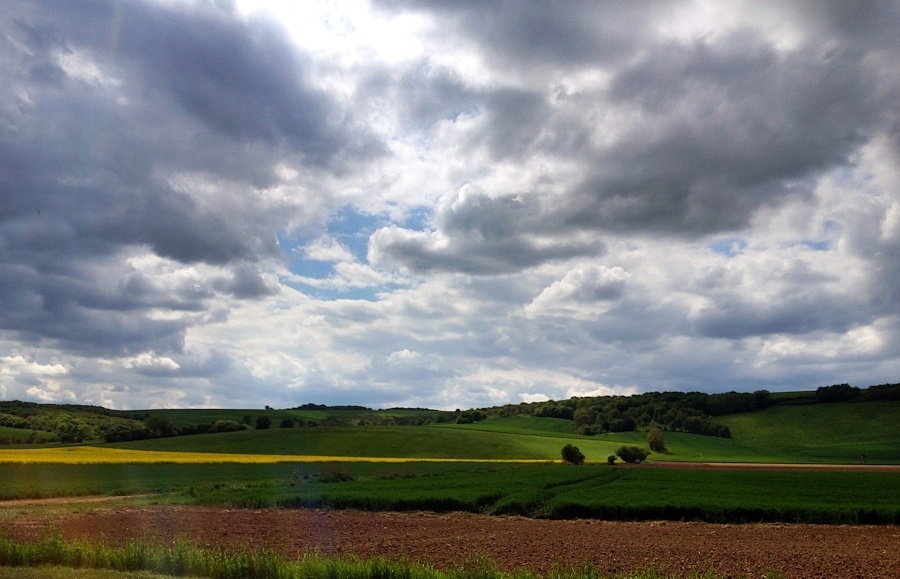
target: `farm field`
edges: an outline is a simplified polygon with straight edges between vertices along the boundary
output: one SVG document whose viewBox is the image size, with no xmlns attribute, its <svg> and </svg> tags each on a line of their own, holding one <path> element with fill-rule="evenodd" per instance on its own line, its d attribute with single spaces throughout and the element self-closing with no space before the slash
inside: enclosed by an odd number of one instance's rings
<svg viewBox="0 0 900 579">
<path fill-rule="evenodd" d="M 895 577 L 900 558 L 896 545 L 900 535 L 895 527 L 761 524 L 723 525 L 683 522 L 552 521 L 455 513 L 442 514 L 278 509 L 259 510 L 175 506 L 113 507 L 72 512 L 48 511 L 4 522 L 4 533 L 18 541 L 32 541 L 55 529 L 62 541 L 85 540 L 123 546 L 137 538 L 141 545 L 173 545 L 179 538 L 192 537 L 197 545 L 239 553 L 249 547 L 293 560 L 315 552 L 324 557 L 355 555 L 392 561 L 407 561 L 414 566 L 423 564 L 449 575 L 418 574 L 402 567 L 389 575 L 385 566 L 376 567 L 375 572 L 351 575 L 358 577 L 401 577 L 510 579 L 514 576 L 533 579 L 558 569 L 575 569 L 573 574 L 553 575 L 558 578 L 675 579 L 850 577 Z M 352 576 L 321 573 L 312 576 Z M 284 576 L 309 577 L 301 574 Z"/>
<path fill-rule="evenodd" d="M 616 520 L 696 520 L 714 522 L 771 521 L 833 523 L 900 523 L 900 507 L 894 491 L 900 475 L 898 471 L 853 472 L 760 470 L 657 469 L 646 466 L 613 467 L 603 464 L 589 465 L 439 462 L 384 463 L 363 462 L 355 463 L 185 464 L 0 464 L 0 499 L 7 500 L 92 495 L 153 495 L 144 502 L 252 507 L 318 507 L 387 511 L 463 511 L 475 513 L 510 514 L 542 518 L 592 518 Z"/>
<path fill-rule="evenodd" d="M 590 462 L 603 462 L 622 445 L 646 445 L 646 432 L 613 433 L 594 436 L 580 436 L 574 433 L 570 420 L 524 416 L 513 418 L 491 418 L 472 424 L 441 424 L 426 426 L 329 427 L 253 430 L 197 436 L 174 437 L 104 445 L 113 448 L 138 450 L 251 454 L 341 456 L 378 458 L 503 460 L 508 459 L 559 460 L 559 450 L 563 444 L 576 444 Z M 857 464 L 864 453 L 871 464 L 900 464 L 900 401 L 888 402 L 774 407 L 763 411 L 731 415 L 725 419 L 735 427 L 733 437 L 725 438 L 676 432 L 666 432 L 666 452 L 651 454 L 648 460 L 711 462 L 807 463 Z"/>
<path fill-rule="evenodd" d="M 416 542 L 434 532 L 429 525 L 471 525 L 487 529 L 498 520 L 520 529 L 527 525 L 570 525 L 552 530 L 586 536 L 602 528 L 604 537 L 636 524 L 648 534 L 659 528 L 680 537 L 684 545 L 701 545 L 689 554 L 672 545 L 643 554 L 643 560 L 677 570 L 681 577 L 711 569 L 712 558 L 701 556 L 710 537 L 727 535 L 733 529 L 755 529 L 776 541 L 792 541 L 792 532 L 810 536 L 823 530 L 852 529 L 870 539 L 861 543 L 842 541 L 831 553 L 846 553 L 832 561 L 834 574 L 861 574 L 880 565 L 852 568 L 849 561 L 865 561 L 879 540 L 895 538 L 900 515 L 896 489 L 900 481 L 899 403 L 891 402 L 786 406 L 723 417 L 733 429 L 731 439 L 666 431 L 666 451 L 651 454 L 647 464 L 609 466 L 605 460 L 623 445 L 647 446 L 645 431 L 579 437 L 568 420 L 536 416 L 492 417 L 469 424 L 442 423 L 425 426 L 328 426 L 258 429 L 107 444 L 8 446 L 0 448 L 0 522 L 45 521 L 49 527 L 63 521 L 71 539 L 90 528 L 108 530 L 109 538 L 128 535 L 114 520 L 131 520 L 140 538 L 154 539 L 148 529 L 176 529 L 198 513 L 229 530 L 228 537 L 263 533 L 270 547 L 284 548 L 271 533 L 255 527 L 254 517 L 296 517 L 290 521 L 269 520 L 267 524 L 309 524 L 329 538 L 337 532 L 330 521 L 339 518 L 355 529 L 374 520 L 385 521 L 374 545 L 349 536 L 325 545 L 325 552 L 404 556 L 417 551 Z M 709 577 L 734 576 L 733 568 L 758 577 L 775 568 L 785 571 L 826 561 L 822 552 L 797 561 L 763 565 L 758 552 L 773 560 L 760 539 L 753 548 L 733 550 Z M 559 558 L 557 552 L 535 550 L 537 564 L 494 532 L 493 539 L 505 552 L 488 553 L 498 568 L 539 567 Z M 607 552 L 593 561 L 611 572 L 641 571 L 616 553 Z M 561 464 L 559 451 L 564 444 L 576 444 L 588 460 L 583 466 Z M 459 550 L 471 558 L 481 555 L 460 528 Z M 188 532 L 212 544 L 218 539 L 201 529 Z M 519 536 L 512 526 L 503 531 L 511 542 Z M 198 414 L 188 420 L 210 420 L 219 414 Z M 311 539 L 305 547 L 324 548 Z"/>
</svg>

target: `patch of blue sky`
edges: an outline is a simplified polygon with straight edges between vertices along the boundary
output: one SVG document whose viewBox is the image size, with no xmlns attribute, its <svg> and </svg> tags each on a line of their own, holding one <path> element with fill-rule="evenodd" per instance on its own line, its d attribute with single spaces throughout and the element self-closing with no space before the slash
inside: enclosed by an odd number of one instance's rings
<svg viewBox="0 0 900 579">
<path fill-rule="evenodd" d="M 320 235 L 292 237 L 283 232 L 278 232 L 278 243 L 289 262 L 288 270 L 297 277 L 281 278 L 282 284 L 316 299 L 330 301 L 342 299 L 376 301 L 379 293 L 396 289 L 401 286 L 395 284 L 385 284 L 362 287 L 328 283 L 329 279 L 336 276 L 335 261 L 310 258 L 304 247 L 318 240 Z M 369 214 L 349 205 L 343 207 L 331 217 L 326 225 L 326 235 L 347 249 L 356 261 L 366 264 L 369 237 L 378 229 L 393 223 L 386 214 Z M 401 226 L 413 229 L 426 228 L 431 219 L 432 209 L 425 207 L 417 207 L 410 211 Z"/>
<path fill-rule="evenodd" d="M 715 253 L 728 257 L 733 257 L 742 253 L 747 246 L 747 242 L 745 239 L 736 237 L 730 237 L 717 240 L 708 245 L 708 248 Z"/>
<path fill-rule="evenodd" d="M 327 285 L 315 285 L 311 283 L 304 283 L 302 279 L 281 277 L 279 282 L 285 286 L 317 300 L 325 301 L 352 300 L 378 301 L 380 294 L 398 289 L 401 285 L 393 283 L 376 286 L 354 287 L 346 287 L 340 288 Z"/>
<path fill-rule="evenodd" d="M 390 224 L 390 219 L 384 214 L 373 215 L 361 212 L 348 204 L 331 217 L 327 225 L 328 234 L 351 251 L 358 261 L 366 264 L 367 256 L 368 240 L 375 231 Z"/>
<path fill-rule="evenodd" d="M 411 209 L 401 226 L 406 229 L 417 231 L 423 231 L 430 228 L 433 220 L 434 210 L 432 207 L 424 206 L 420 206 Z"/>
<path fill-rule="evenodd" d="M 802 240 L 797 244 L 812 250 L 817 251 L 826 251 L 831 248 L 831 243 L 826 240 Z"/>
<path fill-rule="evenodd" d="M 283 232 L 277 232 L 276 237 L 283 254 L 287 257 L 289 263 L 288 268 L 291 272 L 304 277 L 319 279 L 325 279 L 329 277 L 333 274 L 333 263 L 324 261 L 308 259 L 302 247 L 312 239 L 304 238 L 293 238 L 287 235 Z"/>
</svg>

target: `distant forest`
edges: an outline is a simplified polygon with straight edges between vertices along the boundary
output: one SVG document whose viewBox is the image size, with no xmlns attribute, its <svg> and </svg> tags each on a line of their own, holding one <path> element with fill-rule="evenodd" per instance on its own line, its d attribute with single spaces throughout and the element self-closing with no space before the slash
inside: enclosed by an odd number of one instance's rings
<svg viewBox="0 0 900 579">
<path fill-rule="evenodd" d="M 478 422 L 487 418 L 525 416 L 546 417 L 571 421 L 573 430 L 581 435 L 590 436 L 658 427 L 664 430 L 730 438 L 732 432 L 722 417 L 782 405 L 900 400 L 900 384 L 885 384 L 861 388 L 839 383 L 807 392 L 777 393 L 761 390 L 750 393 L 652 392 L 627 396 L 576 397 L 565 400 L 512 404 L 470 410 L 438 411 L 419 408 L 376 410 L 362 406 L 332 406 L 308 404 L 289 409 L 278 410 L 268 407 L 253 419 L 249 414 L 237 419 L 187 425 L 177 428 L 169 421 L 149 411 L 118 411 L 95 406 L 63 404 L 45 404 L 17 401 L 0 401 L 0 440 L 0 444 L 72 443 L 94 441 L 113 442 L 274 427 L 272 415 L 280 428 L 343 426 L 423 425 L 454 422 L 462 424 Z M 296 415 L 303 411 L 316 411 L 322 418 L 302 418 Z"/>
</svg>

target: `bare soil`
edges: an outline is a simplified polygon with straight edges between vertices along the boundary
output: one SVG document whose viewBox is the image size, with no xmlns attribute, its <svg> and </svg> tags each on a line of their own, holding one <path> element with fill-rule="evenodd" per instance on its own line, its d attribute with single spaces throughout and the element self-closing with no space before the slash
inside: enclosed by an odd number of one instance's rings
<svg viewBox="0 0 900 579">
<path fill-rule="evenodd" d="M 130 538 L 169 541 L 181 538 L 207 546 L 269 548 L 291 558 L 307 553 L 377 555 L 426 563 L 442 568 L 457 567 L 484 554 L 497 562 L 503 570 L 526 568 L 544 572 L 556 568 L 579 568 L 588 562 L 604 572 L 645 571 L 650 565 L 661 573 L 713 569 L 733 577 L 757 577 L 774 569 L 787 578 L 830 577 L 900 578 L 900 526 L 839 526 L 772 524 L 725 525 L 684 522 L 612 522 L 588 520 L 552 521 L 512 517 L 495 517 L 458 513 L 450 514 L 268 509 L 256 510 L 177 506 L 121 507 L 98 505 L 78 513 L 24 509 L 4 521 L 2 534 L 20 539 L 36 539 L 56 529 L 66 538 L 100 539 L 117 545 Z"/>
</svg>

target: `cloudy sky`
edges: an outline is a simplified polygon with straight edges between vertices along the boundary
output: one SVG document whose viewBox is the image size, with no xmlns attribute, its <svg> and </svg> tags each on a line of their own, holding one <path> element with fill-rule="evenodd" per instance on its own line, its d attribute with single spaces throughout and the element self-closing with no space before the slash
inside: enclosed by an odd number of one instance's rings
<svg viewBox="0 0 900 579">
<path fill-rule="evenodd" d="M 836 1 L 550 2 L 430 0 L 270 1 L 93 0 L 82 2 L 4 0 L 0 25 L 0 398 L 104 405 L 111 408 L 295 406 L 304 403 L 463 408 L 576 396 L 662 391 L 793 390 L 846 382 L 859 386 L 900 381 L 900 14 L 897 2 Z"/>
</svg>

